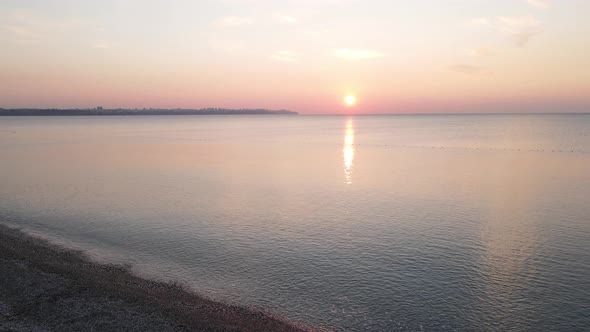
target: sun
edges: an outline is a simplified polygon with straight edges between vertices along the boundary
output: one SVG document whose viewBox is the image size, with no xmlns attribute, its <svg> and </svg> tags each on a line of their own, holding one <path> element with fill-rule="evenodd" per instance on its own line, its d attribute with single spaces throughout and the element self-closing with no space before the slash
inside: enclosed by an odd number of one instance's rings
<svg viewBox="0 0 590 332">
<path fill-rule="evenodd" d="M 344 99 L 344 103 L 348 106 L 354 106 L 356 103 L 356 97 L 353 95 L 347 95 Z"/>
</svg>

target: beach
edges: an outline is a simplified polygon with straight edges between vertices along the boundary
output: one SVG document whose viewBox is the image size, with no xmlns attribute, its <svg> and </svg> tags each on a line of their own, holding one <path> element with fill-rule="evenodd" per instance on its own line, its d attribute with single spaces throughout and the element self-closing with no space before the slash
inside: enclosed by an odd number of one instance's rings
<svg viewBox="0 0 590 332">
<path fill-rule="evenodd" d="M 116 330 L 135 331 L 307 331 L 312 329 L 297 326 L 264 312 L 217 302 L 192 293 L 179 285 L 146 280 L 131 274 L 126 267 L 91 262 L 83 253 L 65 249 L 25 234 L 18 230 L 0 225 L 0 331 L 112 331 Z"/>
</svg>

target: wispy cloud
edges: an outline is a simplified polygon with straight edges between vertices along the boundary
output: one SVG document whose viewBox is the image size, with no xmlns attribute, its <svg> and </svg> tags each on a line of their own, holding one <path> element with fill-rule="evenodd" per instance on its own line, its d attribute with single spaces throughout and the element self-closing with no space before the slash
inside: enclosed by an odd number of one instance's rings
<svg viewBox="0 0 590 332">
<path fill-rule="evenodd" d="M 513 33 L 512 36 L 515 42 L 516 46 L 521 47 L 522 47 L 526 46 L 533 37 L 541 33 L 540 29 L 535 31 L 524 31 L 516 33 Z"/>
<path fill-rule="evenodd" d="M 486 47 L 482 47 L 478 48 L 470 49 L 466 50 L 466 54 L 469 56 L 476 57 L 485 57 L 494 55 L 499 52 L 495 49 Z"/>
<path fill-rule="evenodd" d="M 533 37 L 543 32 L 541 28 L 542 22 L 534 17 L 530 16 L 510 17 L 512 16 L 503 16 L 492 19 L 488 18 L 476 18 L 472 19 L 467 22 L 467 26 L 483 26 L 491 28 L 507 35 L 511 36 L 514 41 L 516 46 L 521 47 L 526 46 L 532 37 Z"/>
<path fill-rule="evenodd" d="M 467 75 L 476 76 L 486 74 L 488 73 L 488 71 L 481 67 L 473 65 L 463 64 L 457 64 L 449 66 L 449 70 L 459 73 Z"/>
<path fill-rule="evenodd" d="M 545 9 L 549 8 L 549 4 L 547 1 L 543 0 L 526 0 L 524 1 L 530 5 L 530 6 L 541 9 Z"/>
<path fill-rule="evenodd" d="M 0 37 L 12 42 L 23 43 L 36 43 L 45 42 L 68 41 L 68 35 L 80 30 L 93 28 L 92 23 L 73 18 L 53 18 L 27 10 L 15 10 L 0 13 Z"/>
<path fill-rule="evenodd" d="M 214 21 L 214 25 L 220 27 L 235 27 L 239 26 L 248 25 L 254 23 L 254 19 L 252 18 L 247 17 L 229 16 L 225 16 Z"/>
<path fill-rule="evenodd" d="M 91 45 L 91 48 L 98 49 L 109 49 L 110 47 L 110 45 L 106 43 L 96 43 Z"/>
<path fill-rule="evenodd" d="M 499 17 L 498 20 L 499 24 L 498 29 L 502 30 L 512 36 L 512 37 L 517 47 L 522 47 L 526 46 L 533 37 L 540 34 L 542 31 L 540 28 L 542 22 L 533 17 L 527 16 L 525 17 Z"/>
<path fill-rule="evenodd" d="M 491 26 L 492 24 L 490 19 L 483 17 L 476 17 L 478 18 L 473 18 L 468 20 L 466 23 L 467 26 Z"/>
<path fill-rule="evenodd" d="M 280 13 L 276 13 L 273 15 L 273 19 L 275 22 L 287 24 L 292 24 L 297 23 L 297 18 L 293 17 L 294 16 L 287 15 Z"/>
<path fill-rule="evenodd" d="M 209 40 L 209 45 L 212 50 L 216 52 L 223 53 L 233 53 L 242 51 L 246 48 L 246 44 L 243 40 L 223 39 L 214 38 L 214 39 Z"/>
<path fill-rule="evenodd" d="M 296 61 L 296 53 L 293 52 L 288 50 L 282 50 L 274 52 L 271 56 L 271 58 L 278 61 L 287 62 L 292 62 Z"/>
<path fill-rule="evenodd" d="M 334 55 L 337 57 L 349 59 L 371 59 L 383 57 L 386 55 L 381 52 L 375 50 L 357 49 L 338 49 L 334 51 Z"/>
<path fill-rule="evenodd" d="M 11 34 L 15 37 L 20 41 L 32 41 L 36 40 L 40 38 L 39 33 L 30 27 L 16 24 L 11 24 L 3 27 L 5 31 Z"/>
<path fill-rule="evenodd" d="M 535 18 L 531 16 L 521 16 L 517 17 L 505 16 L 500 16 L 502 17 L 490 18 L 480 17 L 471 19 L 467 21 L 467 26 L 486 26 L 494 28 L 500 30 L 510 30 L 528 28 L 539 26 L 542 22 Z"/>
<path fill-rule="evenodd" d="M 531 16 L 515 17 L 509 17 L 503 16 L 505 17 L 498 17 L 497 19 L 500 24 L 499 28 L 503 28 L 511 31 L 523 29 L 533 28 L 538 26 L 542 23 L 537 19 Z"/>
</svg>

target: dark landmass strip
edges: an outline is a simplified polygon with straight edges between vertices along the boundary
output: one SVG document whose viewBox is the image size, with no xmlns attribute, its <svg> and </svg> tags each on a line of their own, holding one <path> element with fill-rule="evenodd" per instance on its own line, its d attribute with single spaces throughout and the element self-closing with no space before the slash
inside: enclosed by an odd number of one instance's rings
<svg viewBox="0 0 590 332">
<path fill-rule="evenodd" d="M 31 109 L 27 108 L 15 109 L 6 109 L 0 108 L 0 116 L 103 116 L 126 115 L 298 115 L 298 113 L 293 111 L 283 110 L 251 109 L 231 109 L 215 108 L 193 109 L 110 109 L 103 109 L 101 106 L 93 109 Z"/>
<path fill-rule="evenodd" d="M 310 328 L 290 323 L 263 311 L 217 302 L 190 292 L 178 285 L 147 280 L 133 275 L 123 266 L 93 263 L 79 252 L 64 249 L 0 224 L 0 331 L 314 331 Z"/>
</svg>

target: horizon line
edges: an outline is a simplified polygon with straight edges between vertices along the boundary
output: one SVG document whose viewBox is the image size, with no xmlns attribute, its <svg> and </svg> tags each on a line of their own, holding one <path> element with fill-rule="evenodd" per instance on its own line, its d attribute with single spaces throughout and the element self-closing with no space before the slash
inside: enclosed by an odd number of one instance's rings
<svg viewBox="0 0 590 332">
<path fill-rule="evenodd" d="M 135 108 L 105 108 L 99 106 L 92 108 L 83 108 L 79 107 L 67 108 L 61 108 L 53 107 L 49 108 L 35 107 L 28 107 L 8 108 L 0 107 L 0 110 L 6 111 L 19 110 L 43 110 L 72 111 L 79 110 L 83 111 L 94 110 L 107 111 L 111 110 L 128 111 L 144 111 L 148 110 L 159 111 L 190 111 L 213 110 L 237 111 L 260 110 L 278 112 L 285 111 L 294 113 L 305 116 L 376 116 L 399 115 L 486 115 L 590 115 L 590 110 L 578 112 L 574 111 L 566 112 L 447 112 L 441 113 L 423 112 L 409 113 L 405 112 L 395 113 L 304 113 L 284 108 L 277 109 L 261 108 L 233 108 L 213 107 L 191 108 L 155 108 L 151 107 Z M 214 114 L 202 114 L 205 115 L 216 115 Z M 162 116 L 167 114 L 158 114 Z M 237 116 L 242 114 L 233 114 Z"/>
</svg>

